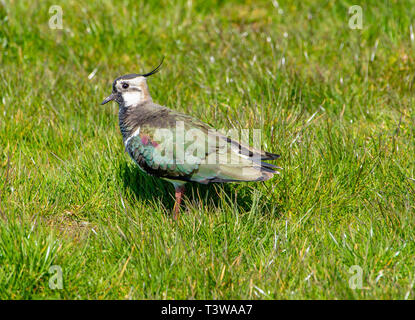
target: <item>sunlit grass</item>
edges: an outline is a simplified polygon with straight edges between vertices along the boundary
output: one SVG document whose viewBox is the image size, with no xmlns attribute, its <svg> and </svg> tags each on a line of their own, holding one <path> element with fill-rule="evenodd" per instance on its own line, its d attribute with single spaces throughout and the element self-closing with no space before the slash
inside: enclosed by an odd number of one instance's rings
<svg viewBox="0 0 415 320">
<path fill-rule="evenodd" d="M 0 6 L 0 298 L 125 299 L 303 299 L 414 298 L 415 173 L 414 46 L 410 26 L 415 13 L 412 1 L 365 1 L 362 31 L 348 28 L 350 1 L 247 1 L 199 1 L 121 1 L 7 1 Z M 98 105 L 110 92 L 113 79 L 122 74 L 148 71 L 166 56 L 162 71 L 148 80 L 154 101 L 194 116 L 218 128 L 261 128 L 263 149 L 283 155 L 278 162 L 284 169 L 281 175 L 265 183 L 189 187 L 179 223 L 172 220 L 173 188 L 165 182 L 143 175 L 126 155 L 118 129 L 117 105 Z M 48 25 L 50 5 L 60 5 L 63 10 L 63 30 L 51 30 Z M 58 264 L 63 270 L 63 290 L 49 289 L 49 267 Z M 349 267 L 356 265 L 363 269 L 363 289 L 351 290 Z"/>
</svg>

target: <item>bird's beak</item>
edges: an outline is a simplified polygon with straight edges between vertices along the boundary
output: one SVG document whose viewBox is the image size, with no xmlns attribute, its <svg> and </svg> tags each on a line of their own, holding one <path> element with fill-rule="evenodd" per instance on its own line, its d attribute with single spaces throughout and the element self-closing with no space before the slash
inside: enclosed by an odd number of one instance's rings
<svg viewBox="0 0 415 320">
<path fill-rule="evenodd" d="M 114 100 L 116 97 L 114 93 L 113 93 L 106 98 L 105 97 L 104 101 L 100 104 L 103 105 L 109 102 Z"/>
</svg>

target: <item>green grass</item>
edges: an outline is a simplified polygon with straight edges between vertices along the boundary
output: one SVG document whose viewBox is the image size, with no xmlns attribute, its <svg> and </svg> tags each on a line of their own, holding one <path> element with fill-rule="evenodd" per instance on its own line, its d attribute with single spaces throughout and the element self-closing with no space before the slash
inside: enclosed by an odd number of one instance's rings
<svg viewBox="0 0 415 320">
<path fill-rule="evenodd" d="M 5 299 L 398 299 L 415 298 L 415 111 L 414 106 L 415 44 L 410 35 L 410 26 L 415 17 L 414 1 L 365 1 L 363 8 L 363 30 L 353 30 L 348 27 L 350 1 L 278 1 L 247 1 L 211 1 L 118 1 L 0 1 L 0 298 Z M 190 187 L 179 222 L 172 221 L 173 186 L 142 174 L 125 154 L 119 130 L 116 104 L 98 105 L 110 92 L 113 79 L 125 73 L 149 71 L 166 55 L 163 71 L 148 80 L 154 101 L 192 115 L 218 128 L 262 128 L 262 148 L 281 154 L 282 175 L 264 183 Z M 57 4 L 63 8 L 63 30 L 49 30 L 49 6 Z M 63 272 L 63 290 L 49 288 L 50 266 L 59 265 Z M 354 290 L 349 286 L 350 266 L 359 265 L 363 272 L 363 288 Z M 95 69 L 95 77 L 87 79 Z"/>
</svg>

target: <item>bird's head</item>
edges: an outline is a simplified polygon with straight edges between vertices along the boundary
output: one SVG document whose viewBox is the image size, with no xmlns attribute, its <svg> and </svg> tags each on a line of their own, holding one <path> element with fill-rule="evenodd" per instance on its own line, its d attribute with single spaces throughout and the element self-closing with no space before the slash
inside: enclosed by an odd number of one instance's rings
<svg viewBox="0 0 415 320">
<path fill-rule="evenodd" d="M 151 97 L 147 86 L 146 77 L 147 77 L 158 72 L 162 64 L 164 59 L 163 59 L 159 65 L 154 69 L 150 72 L 145 74 L 128 74 L 117 78 L 113 83 L 113 89 L 111 94 L 101 103 L 102 105 L 114 100 L 121 106 L 127 107 L 149 101 L 151 101 Z"/>
</svg>

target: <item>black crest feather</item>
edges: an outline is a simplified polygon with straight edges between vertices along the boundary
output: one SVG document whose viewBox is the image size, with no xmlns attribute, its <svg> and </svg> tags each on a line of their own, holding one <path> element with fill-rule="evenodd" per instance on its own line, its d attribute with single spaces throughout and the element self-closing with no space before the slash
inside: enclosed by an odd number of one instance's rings
<svg viewBox="0 0 415 320">
<path fill-rule="evenodd" d="M 163 57 L 159 65 L 154 69 L 150 72 L 145 74 L 141 74 L 141 76 L 147 77 L 156 73 L 160 70 L 160 68 L 164 61 L 164 57 Z"/>
<path fill-rule="evenodd" d="M 114 84 L 114 89 L 115 87 L 115 83 L 119 80 L 126 80 L 135 78 L 139 76 L 147 77 L 156 73 L 160 70 L 160 68 L 164 61 L 164 57 L 163 57 L 159 65 L 151 71 L 149 73 L 141 74 L 134 74 L 136 73 L 131 74 L 127 74 L 119 77 L 115 79 Z"/>
</svg>

